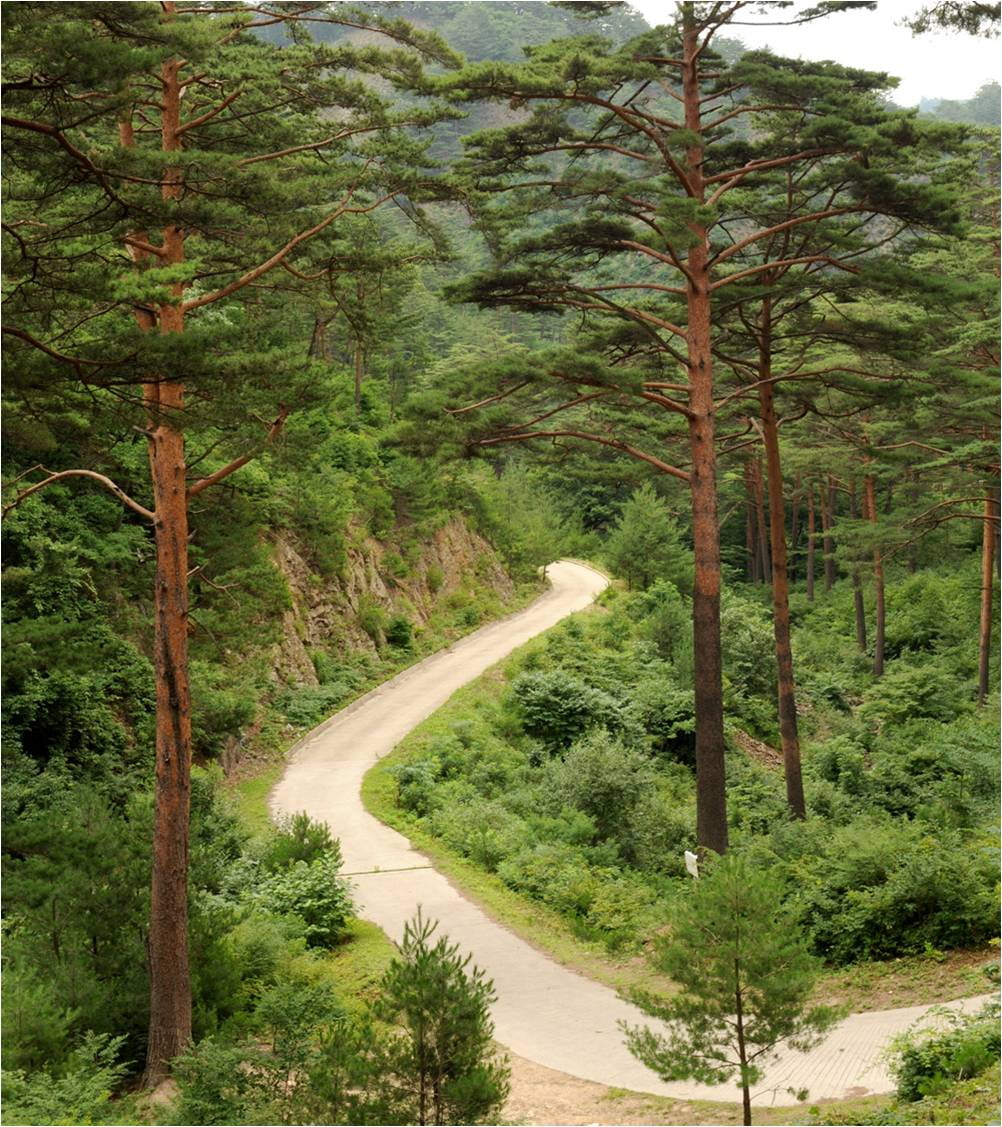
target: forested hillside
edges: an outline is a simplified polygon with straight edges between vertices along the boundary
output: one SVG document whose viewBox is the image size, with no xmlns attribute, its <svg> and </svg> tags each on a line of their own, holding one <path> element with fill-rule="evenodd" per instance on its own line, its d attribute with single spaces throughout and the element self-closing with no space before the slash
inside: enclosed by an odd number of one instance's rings
<svg viewBox="0 0 1002 1127">
<path fill-rule="evenodd" d="M 243 4 L 98 2 L 4 4 L 3 857 L 5 1122 L 496 1122 L 509 1081 L 490 1044 L 489 986 L 417 924 L 395 962 L 354 910 L 334 827 L 299 818 L 274 830 L 232 799 L 240 780 L 271 779 L 298 736 L 402 669 L 542 593 L 547 562 L 569 555 L 603 566 L 615 581 L 596 609 L 559 627 L 430 721 L 369 783 L 374 810 L 521 902 L 545 906 L 549 926 L 609 958 L 652 958 L 691 894 L 685 851 L 707 867 L 729 852 L 762 874 L 817 970 L 985 949 L 998 935 L 999 215 L 997 86 L 917 112 L 895 108 L 890 75 L 743 49 L 740 21 L 790 15 L 749 4 L 673 6 L 657 29 L 625 4 L 497 3 Z M 437 973 L 465 1033 L 446 1043 L 434 1083 L 421 1063 L 421 992 Z M 140 1095 L 173 1076 L 157 1105 Z M 803 18 L 839 19 L 835 3 Z"/>
</svg>

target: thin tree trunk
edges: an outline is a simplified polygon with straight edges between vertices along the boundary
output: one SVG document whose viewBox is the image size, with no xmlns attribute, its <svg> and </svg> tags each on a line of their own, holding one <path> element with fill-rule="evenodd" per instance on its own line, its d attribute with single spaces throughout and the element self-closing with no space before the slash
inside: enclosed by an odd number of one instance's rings
<svg viewBox="0 0 1002 1127">
<path fill-rule="evenodd" d="M 790 582 L 796 582 L 796 562 L 798 554 L 798 546 L 800 531 L 800 517 L 801 479 L 798 473 L 794 479 L 794 487 L 791 499 L 791 523 L 790 550 L 788 562 L 788 574 Z"/>
<path fill-rule="evenodd" d="M 758 552 L 758 542 L 755 535 L 754 516 L 754 488 L 752 482 L 751 462 L 747 459 L 744 464 L 744 472 L 746 524 L 745 536 L 746 542 L 746 575 L 749 582 L 757 584 L 760 580 L 760 564 Z"/>
<path fill-rule="evenodd" d="M 834 518 L 834 509 L 835 493 L 831 478 L 829 474 L 827 489 L 822 484 L 821 489 L 821 509 L 823 533 L 825 592 L 830 591 L 835 582 L 836 576 L 834 549 L 832 530 Z"/>
<path fill-rule="evenodd" d="M 993 493 L 992 500 L 993 528 L 994 540 L 994 561 L 996 577 L 1002 576 L 1002 520 L 1000 520 L 1000 508 L 997 490 Z"/>
<path fill-rule="evenodd" d="M 364 349 L 360 340 L 356 338 L 354 342 L 354 406 L 356 418 L 360 415 L 361 407 L 361 396 L 364 371 Z"/>
<path fill-rule="evenodd" d="M 979 643 L 979 679 L 978 700 L 979 704 L 984 704 L 990 688 L 989 682 L 991 655 L 991 642 L 994 574 L 993 563 L 995 544 L 994 498 L 990 490 L 985 496 L 982 547 L 982 574 Z"/>
<path fill-rule="evenodd" d="M 863 592 L 859 566 L 854 562 L 852 568 L 852 575 L 854 606 L 855 628 L 857 645 L 862 653 L 866 652 L 867 640 L 865 610 Z M 856 485 L 855 478 L 850 482 L 849 493 L 849 501 L 850 517 L 854 520 L 858 518 L 858 511 Z"/>
<path fill-rule="evenodd" d="M 771 301 L 766 297 L 762 306 L 759 373 L 760 415 L 768 478 L 774 630 L 778 691 L 778 711 L 788 804 L 795 818 L 806 818 L 797 718 L 791 638 L 782 474 L 773 387 L 771 380 Z"/>
<path fill-rule="evenodd" d="M 735 1029 L 738 1045 L 740 1074 L 742 1093 L 743 1117 L 743 1124 L 747 1127 L 752 1124 L 752 1117 L 750 1095 L 750 1090 L 747 1073 L 748 1064 L 744 1030 L 743 999 L 740 985 L 741 979 L 739 959 L 735 958 L 734 962 L 735 984 Z"/>
<path fill-rule="evenodd" d="M 761 565 L 761 582 L 768 582 L 772 567 L 770 558 L 769 539 L 766 526 L 764 488 L 761 461 L 757 458 L 752 464 L 752 477 L 754 489 L 756 527 Z"/>
<path fill-rule="evenodd" d="M 816 545 L 815 540 L 815 509 L 814 502 L 815 492 L 813 483 L 808 483 L 808 528 L 806 569 L 807 597 L 809 602 L 814 602 L 815 560 Z"/>
<path fill-rule="evenodd" d="M 715 472 L 715 433 L 711 341 L 710 280 L 708 265 L 708 239 L 705 227 L 692 224 L 693 238 L 687 261 L 688 351 L 691 464 L 690 479 L 695 564 L 693 598 L 697 816 L 697 845 L 724 854 L 729 843 L 726 811 L 720 622 L 720 554 Z M 686 127 L 701 138 L 699 67 L 699 45 L 692 8 L 683 6 L 683 93 Z M 704 201 L 703 146 L 699 140 L 686 151 L 686 171 L 696 201 Z"/>
<path fill-rule="evenodd" d="M 178 381 L 162 380 L 146 385 L 145 396 L 151 415 L 149 458 L 154 499 L 156 560 L 155 591 L 156 751 L 154 828 L 149 941 L 150 999 L 150 1030 L 143 1084 L 152 1088 L 166 1076 L 170 1063 L 191 1041 L 192 1013 L 188 953 L 188 853 L 190 794 L 191 726 L 187 655 L 188 609 L 188 510 L 184 438 L 176 424 L 184 409 L 184 386 Z M 163 151 L 180 151 L 180 63 L 174 59 L 162 65 L 162 119 Z M 161 333 L 181 333 L 184 326 L 182 285 L 173 287 L 174 302 L 160 308 L 159 323 Z M 163 263 L 175 266 L 184 260 L 184 233 L 173 225 L 163 232 Z M 164 175 L 164 199 L 177 198 L 180 193 L 180 173 L 168 168 Z"/>
<path fill-rule="evenodd" d="M 873 555 L 874 580 L 876 609 L 874 654 L 873 661 L 873 672 L 876 677 L 882 676 L 884 670 L 885 624 L 886 620 L 883 563 L 879 545 L 875 545 Z M 867 514 L 868 519 L 876 526 L 877 520 L 875 482 L 872 474 L 865 477 L 865 491 Z"/>
</svg>

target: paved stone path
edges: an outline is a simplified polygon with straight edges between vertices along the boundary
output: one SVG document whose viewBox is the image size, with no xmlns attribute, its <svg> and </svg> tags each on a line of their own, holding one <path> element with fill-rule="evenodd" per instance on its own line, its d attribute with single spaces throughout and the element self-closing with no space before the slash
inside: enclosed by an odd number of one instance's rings
<svg viewBox="0 0 1002 1127">
<path fill-rule="evenodd" d="M 644 1016 L 606 987 L 554 962 L 469 902 L 402 835 L 367 814 L 359 795 L 364 773 L 461 687 L 570 613 L 587 607 L 608 582 L 601 574 L 581 564 L 561 560 L 549 567 L 552 589 L 525 610 L 481 630 L 396 676 L 317 728 L 294 748 L 284 777 L 271 794 L 273 814 L 307 811 L 312 818 L 325 821 L 341 842 L 345 871 L 354 880 L 359 913 L 398 940 L 419 905 L 494 981 L 498 997 L 493 1012 L 497 1040 L 520 1055 L 554 1069 L 606 1085 L 686 1099 L 736 1100 L 735 1086 L 709 1087 L 692 1083 L 663 1083 L 626 1050 L 618 1023 L 644 1024 Z M 908 1028 L 929 1006 L 849 1016 L 813 1053 L 785 1053 L 760 1084 L 756 1103 L 794 1104 L 786 1088 L 808 1088 L 811 1100 L 889 1091 L 894 1087 L 880 1055 L 889 1037 Z"/>
</svg>

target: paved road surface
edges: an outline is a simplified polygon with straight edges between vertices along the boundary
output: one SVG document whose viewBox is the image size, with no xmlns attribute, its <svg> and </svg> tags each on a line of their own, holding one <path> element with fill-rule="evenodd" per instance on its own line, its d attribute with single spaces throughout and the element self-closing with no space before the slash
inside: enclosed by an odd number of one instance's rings
<svg viewBox="0 0 1002 1127">
<path fill-rule="evenodd" d="M 557 964 L 465 900 L 403 836 L 366 813 L 360 798 L 361 780 L 372 764 L 392 750 L 410 730 L 445 703 L 456 690 L 504 658 L 510 652 L 571 613 L 586 607 L 606 585 L 605 577 L 583 565 L 562 560 L 549 566 L 552 589 L 524 611 L 483 629 L 398 675 L 313 731 L 293 750 L 286 773 L 270 797 L 273 814 L 307 811 L 312 818 L 325 821 L 342 843 L 345 874 L 354 874 L 359 912 L 398 940 L 418 905 L 493 978 L 498 997 L 493 1013 L 497 1040 L 518 1054 L 554 1069 L 606 1085 L 688 1099 L 738 1099 L 735 1086 L 709 1087 L 692 1083 L 663 1083 L 626 1050 L 617 1022 L 644 1023 L 644 1016 L 606 987 Z M 767 1072 L 756 1103 L 794 1104 L 785 1087 L 808 1088 L 811 1099 L 890 1091 L 894 1086 L 880 1057 L 888 1037 L 907 1028 L 928 1006 L 851 1016 L 810 1054 L 787 1053 Z"/>
</svg>

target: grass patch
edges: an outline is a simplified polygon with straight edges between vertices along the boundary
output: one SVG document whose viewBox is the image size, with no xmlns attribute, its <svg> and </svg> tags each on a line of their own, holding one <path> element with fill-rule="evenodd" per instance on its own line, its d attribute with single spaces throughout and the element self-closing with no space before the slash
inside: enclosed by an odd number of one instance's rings
<svg viewBox="0 0 1002 1127">
<path fill-rule="evenodd" d="M 284 769 L 284 762 L 273 762 L 262 766 L 258 773 L 241 778 L 228 785 L 227 789 L 235 812 L 241 823 L 254 837 L 264 836 L 272 825 L 268 808 L 267 799 L 270 792 L 280 779 Z"/>
<path fill-rule="evenodd" d="M 825 973 L 818 985 L 816 998 L 827 1003 L 847 1005 L 855 1013 L 948 1001 L 997 991 L 999 959 L 997 946 L 974 950 L 938 951 L 880 962 L 865 962 Z"/>
</svg>

